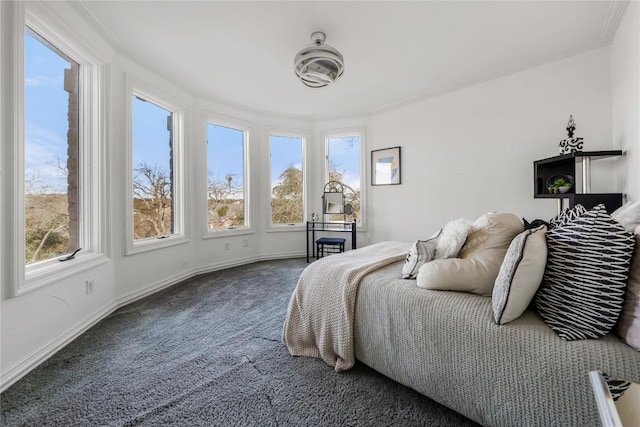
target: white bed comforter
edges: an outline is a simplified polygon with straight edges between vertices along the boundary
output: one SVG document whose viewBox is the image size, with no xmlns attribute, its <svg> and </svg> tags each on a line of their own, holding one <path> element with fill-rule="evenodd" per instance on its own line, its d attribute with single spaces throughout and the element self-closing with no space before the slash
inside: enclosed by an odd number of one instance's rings
<svg viewBox="0 0 640 427">
<path fill-rule="evenodd" d="M 283 330 L 282 339 L 291 354 L 297 356 L 319 357 L 338 371 L 348 370 L 355 364 L 353 337 L 354 313 L 357 290 L 363 276 L 374 270 L 405 258 L 409 248 L 408 243 L 394 242 L 384 242 L 321 259 L 309 265 L 303 272 L 291 297 Z"/>
</svg>

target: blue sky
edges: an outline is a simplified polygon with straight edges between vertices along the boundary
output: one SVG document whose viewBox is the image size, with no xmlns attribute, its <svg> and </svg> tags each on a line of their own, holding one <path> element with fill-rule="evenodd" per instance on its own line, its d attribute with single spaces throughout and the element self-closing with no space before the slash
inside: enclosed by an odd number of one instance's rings
<svg viewBox="0 0 640 427">
<path fill-rule="evenodd" d="M 214 124 L 208 123 L 207 128 L 207 171 L 209 180 L 219 181 L 223 181 L 228 174 L 233 175 L 233 182 L 236 182 L 238 186 L 242 186 L 244 181 L 243 165 L 244 155 L 244 132 L 241 130 Z"/>
<path fill-rule="evenodd" d="M 302 164 L 302 139 L 297 137 L 292 137 L 272 135 L 270 139 L 271 153 L 271 180 L 272 186 L 277 183 L 282 172 L 292 165 L 299 169 L 303 169 Z"/>
<path fill-rule="evenodd" d="M 55 165 L 58 159 L 61 163 L 66 164 L 67 152 L 67 116 L 68 94 L 64 89 L 64 69 L 69 68 L 70 63 L 53 52 L 33 37 L 26 35 L 25 40 L 25 173 L 27 190 L 41 191 L 44 185 L 47 192 L 66 192 L 66 178 L 61 170 Z"/>
<path fill-rule="evenodd" d="M 340 172 L 344 172 L 342 181 L 357 190 L 361 188 L 360 181 L 360 137 L 334 137 L 329 139 L 328 147 L 330 160 L 334 161 L 334 167 Z"/>
<path fill-rule="evenodd" d="M 69 63 L 33 37 L 27 34 L 25 40 L 25 167 L 27 187 L 32 186 L 41 191 L 43 185 L 48 185 L 48 192 L 65 192 L 66 180 L 61 170 L 56 165 L 58 158 L 62 164 L 66 163 L 67 104 L 69 95 L 64 90 L 64 69 L 69 67 Z M 134 97 L 132 112 L 134 117 L 133 140 L 133 167 L 146 163 L 169 171 L 169 135 L 166 126 L 168 111 L 152 103 L 142 101 Z M 207 128 L 207 138 L 216 148 L 207 150 L 207 172 L 215 179 L 223 179 L 229 172 L 241 184 L 243 180 L 243 132 L 237 129 L 209 124 Z M 301 168 L 302 162 L 301 138 L 272 136 L 270 141 L 271 149 L 271 184 L 276 183 L 282 171 L 291 165 Z M 331 158 L 338 158 L 337 169 L 346 171 L 344 178 L 345 183 L 354 186 L 359 179 L 360 169 L 359 157 L 360 153 L 359 139 L 353 144 L 346 143 L 348 138 L 330 138 L 329 147 Z"/>
<path fill-rule="evenodd" d="M 144 101 L 134 96 L 132 100 L 133 127 L 132 132 L 133 141 L 132 154 L 132 162 L 134 169 L 143 164 L 150 166 L 155 167 L 168 173 L 170 170 L 170 151 L 169 140 L 170 134 L 167 128 L 167 118 L 171 113 L 163 108 L 153 103 Z"/>
</svg>

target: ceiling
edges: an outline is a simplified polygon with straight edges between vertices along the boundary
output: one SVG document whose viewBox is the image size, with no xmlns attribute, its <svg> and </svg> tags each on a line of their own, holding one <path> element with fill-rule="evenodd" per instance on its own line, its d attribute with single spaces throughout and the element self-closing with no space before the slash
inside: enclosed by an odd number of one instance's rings
<svg viewBox="0 0 640 427">
<path fill-rule="evenodd" d="M 370 114 L 481 82 L 607 44 L 612 40 L 626 3 L 618 1 L 256 1 L 85 1 L 72 3 L 119 52 L 163 76 L 198 97 L 251 111 L 280 116 L 319 120 Z M 310 33 L 323 30 L 327 36 L 326 43 L 338 49 L 345 57 L 345 71 L 341 79 L 326 88 L 315 89 L 304 86 L 295 76 L 293 62 L 296 53 L 310 42 Z"/>
</svg>

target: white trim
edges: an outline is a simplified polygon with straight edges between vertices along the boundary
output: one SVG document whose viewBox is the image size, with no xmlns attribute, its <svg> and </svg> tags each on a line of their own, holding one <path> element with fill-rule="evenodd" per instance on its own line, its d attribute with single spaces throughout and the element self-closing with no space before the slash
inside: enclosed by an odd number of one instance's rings
<svg viewBox="0 0 640 427">
<path fill-rule="evenodd" d="M 2 373 L 0 380 L 0 392 L 3 392 L 12 385 L 48 359 L 71 342 L 112 313 L 118 308 L 114 302 L 106 306 L 71 329 L 39 349 L 26 356 L 24 359 Z"/>
<path fill-rule="evenodd" d="M 13 297 L 52 283 L 60 279 L 106 262 L 106 219 L 103 211 L 105 206 L 106 159 L 105 152 L 107 89 L 108 66 L 100 65 L 99 56 L 79 44 L 72 33 L 53 16 L 48 9 L 39 7 L 37 3 L 16 2 L 14 6 L 13 48 L 14 96 L 14 116 L 12 133 L 14 142 L 13 160 L 14 200 L 12 244 L 12 267 Z M 82 250 L 75 259 L 62 264 L 55 258 L 28 265 L 24 263 L 25 207 L 24 165 L 25 156 L 24 107 L 24 46 L 25 30 L 27 26 L 80 65 L 79 80 L 79 173 L 80 187 L 78 195 L 80 246 Z"/>
<path fill-rule="evenodd" d="M 92 58 L 89 62 L 100 64 L 108 63 L 111 53 L 105 44 L 101 43 L 96 43 L 97 38 L 88 36 L 80 30 L 77 26 L 69 25 L 69 17 L 57 7 L 52 7 L 51 2 L 47 0 L 42 0 L 38 1 L 29 1 L 26 8 L 43 19 L 52 24 L 51 29 L 59 33 L 73 45 L 72 49 L 76 51 L 86 53 L 90 52 Z M 74 1 L 67 1 L 66 3 L 73 7 Z M 92 26 L 94 30 L 97 28 Z"/>
<path fill-rule="evenodd" d="M 255 234 L 255 230 L 250 227 L 240 227 L 223 229 L 211 230 L 207 230 L 205 234 L 200 237 L 203 239 L 212 239 L 224 237 Z"/>
<path fill-rule="evenodd" d="M 185 147 L 185 127 L 186 113 L 188 102 L 173 93 L 168 93 L 148 84 L 143 80 L 129 74 L 125 75 L 125 98 L 126 102 L 125 113 L 126 132 L 127 136 L 125 193 L 126 197 L 125 207 L 126 243 L 125 254 L 130 255 L 184 243 L 188 242 L 185 219 L 185 189 L 186 175 L 184 166 L 186 158 L 184 153 Z M 173 220 L 173 233 L 167 236 L 135 240 L 133 234 L 133 168 L 132 99 L 134 95 L 171 112 L 173 122 L 172 126 L 173 188 L 172 200 Z"/>
<path fill-rule="evenodd" d="M 267 204 L 266 232 L 283 231 L 292 231 L 298 229 L 305 229 L 306 214 L 309 201 L 309 196 L 308 186 L 309 179 L 308 174 L 309 170 L 308 163 L 308 146 L 311 139 L 309 131 L 299 129 L 278 127 L 266 127 L 265 130 L 268 152 L 268 166 L 267 171 L 266 184 Z M 301 139 L 303 183 L 303 204 L 302 209 L 303 215 L 302 222 L 291 224 L 272 224 L 271 197 L 271 170 L 272 166 L 271 149 L 271 136 L 294 138 Z"/>
<path fill-rule="evenodd" d="M 613 40 L 628 4 L 628 0 L 610 1 L 608 11 L 601 29 L 600 37 L 603 42 L 609 45 Z"/>
<path fill-rule="evenodd" d="M 208 197 L 205 198 L 203 231 L 201 237 L 204 239 L 237 235 L 242 235 L 255 233 L 253 214 L 251 175 L 250 158 L 252 139 L 254 132 L 252 123 L 247 121 L 206 111 L 204 113 L 205 121 L 205 141 L 207 141 L 207 128 L 209 124 L 217 125 L 238 130 L 243 132 L 243 187 L 245 225 L 234 228 L 208 229 Z M 208 180 L 208 144 L 205 144 L 205 167 L 204 192 L 199 194 L 207 194 Z"/>
<path fill-rule="evenodd" d="M 105 26 L 101 20 L 97 18 L 87 5 L 85 1 L 81 0 L 69 1 L 68 4 L 74 8 L 93 28 L 112 48 L 116 49 L 122 45 L 120 39 L 106 26 Z"/>
<path fill-rule="evenodd" d="M 4 93 L 5 77 L 5 67 L 0 67 L 0 140 L 5 141 L 5 110 L 6 110 Z M 6 209 L 0 209 L 0 283 L 4 283 L 6 279 L 4 274 L 5 268 L 4 247 L 5 237 L 4 239 L 5 216 Z M 5 64 L 5 31 L 4 29 L 6 24 L 3 22 L 4 14 L 4 4 L 0 3 L 0 62 Z M 4 201 L 5 170 L 4 157 L 4 152 L 3 147 L 0 147 L 0 200 Z M 5 293 L 5 289 L 0 289 L 0 301 Z"/>
<path fill-rule="evenodd" d="M 306 224 L 302 225 L 303 224 L 271 224 L 271 227 L 264 231 L 267 233 L 290 232 L 293 231 L 306 231 Z"/>
<path fill-rule="evenodd" d="M 13 96 L 14 109 L 13 114 L 13 166 L 13 184 L 13 202 L 14 208 L 12 220 L 13 231 L 12 236 L 13 249 L 10 253 L 12 260 L 12 296 L 17 296 L 25 279 L 25 273 L 24 256 L 25 252 L 24 235 L 25 231 L 24 222 L 25 205 L 24 200 L 24 68 L 24 34 L 25 16 L 24 3 L 15 2 L 14 7 L 14 25 L 12 29 L 13 51 L 13 71 L 14 75 Z"/>
<path fill-rule="evenodd" d="M 290 252 L 267 255 L 260 255 L 211 264 L 184 272 L 154 283 L 117 299 L 96 313 L 90 316 L 71 329 L 30 354 L 5 371 L 0 374 L 0 392 L 4 392 L 9 387 L 52 356 L 72 341 L 120 308 L 198 275 L 262 261 L 293 258 L 302 258 L 306 257 L 306 252 Z"/>
</svg>

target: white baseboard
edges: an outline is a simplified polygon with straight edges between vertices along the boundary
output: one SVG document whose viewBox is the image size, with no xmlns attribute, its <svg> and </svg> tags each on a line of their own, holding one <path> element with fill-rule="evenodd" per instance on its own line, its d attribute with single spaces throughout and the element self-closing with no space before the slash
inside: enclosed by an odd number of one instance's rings
<svg viewBox="0 0 640 427">
<path fill-rule="evenodd" d="M 117 299 L 57 338 L 39 350 L 34 352 L 0 375 L 0 392 L 4 392 L 9 387 L 52 356 L 68 344 L 119 308 L 181 282 L 197 275 L 260 261 L 293 258 L 301 258 L 306 256 L 306 252 L 291 252 L 247 257 L 230 261 L 212 264 L 175 275 L 140 289 Z"/>
<path fill-rule="evenodd" d="M 118 308 L 115 303 L 111 303 L 103 308 L 99 311 L 49 343 L 39 350 L 31 354 L 2 374 L 0 378 L 0 392 L 4 392 L 8 388 L 35 368 L 41 364 L 79 336 L 105 318 Z"/>
</svg>

